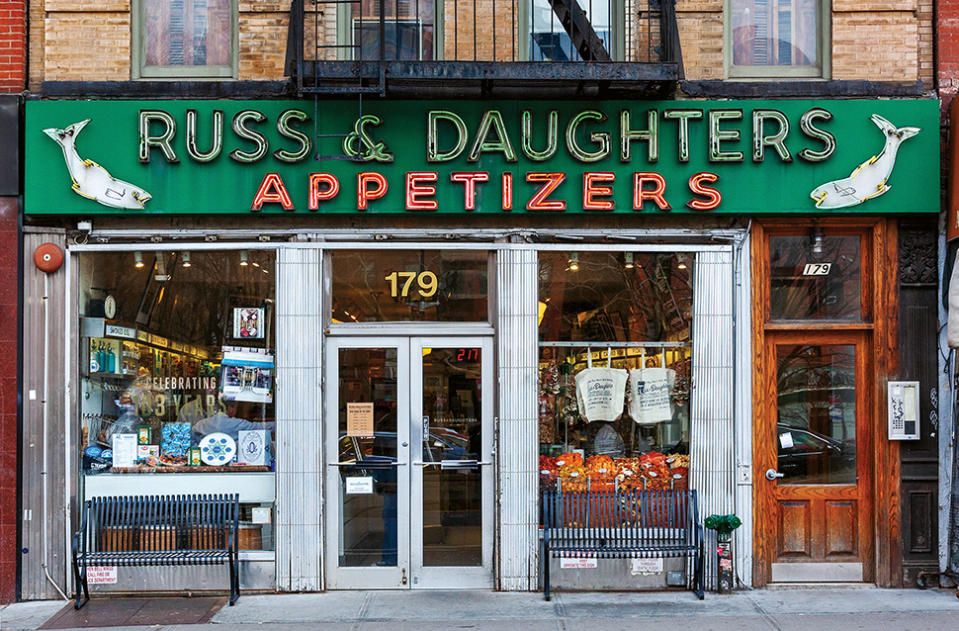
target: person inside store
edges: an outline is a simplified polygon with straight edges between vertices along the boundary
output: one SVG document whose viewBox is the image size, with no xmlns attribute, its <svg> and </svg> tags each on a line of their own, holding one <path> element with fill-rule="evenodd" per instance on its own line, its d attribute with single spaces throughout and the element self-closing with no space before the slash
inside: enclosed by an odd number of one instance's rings
<svg viewBox="0 0 959 631">
<path fill-rule="evenodd" d="M 233 400 L 223 400 L 222 409 L 217 411 L 212 415 L 202 419 L 193 425 L 193 438 L 196 445 L 204 436 L 217 432 L 225 433 L 237 441 L 239 431 L 263 429 L 274 430 L 276 423 L 264 421 L 253 422 L 245 418 L 251 414 L 249 408 L 243 403 Z"/>
</svg>

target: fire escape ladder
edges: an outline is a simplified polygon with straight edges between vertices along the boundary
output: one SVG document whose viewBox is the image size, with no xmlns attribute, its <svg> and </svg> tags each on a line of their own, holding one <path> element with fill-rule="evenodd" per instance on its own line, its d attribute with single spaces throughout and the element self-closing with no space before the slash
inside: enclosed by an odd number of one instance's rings
<svg viewBox="0 0 959 631">
<path fill-rule="evenodd" d="M 554 13 L 569 37 L 573 46 L 579 53 L 583 61 L 592 61 L 608 62 L 612 59 L 605 47 L 603 40 L 598 36 L 592 26 L 586 13 L 580 6 L 577 0 L 548 0 Z"/>
</svg>

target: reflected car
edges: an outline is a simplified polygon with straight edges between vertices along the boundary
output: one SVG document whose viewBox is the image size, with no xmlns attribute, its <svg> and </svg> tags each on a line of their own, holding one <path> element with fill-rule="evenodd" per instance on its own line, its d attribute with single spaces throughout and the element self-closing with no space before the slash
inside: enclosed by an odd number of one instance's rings
<svg viewBox="0 0 959 631">
<path fill-rule="evenodd" d="M 856 479 L 856 440 L 844 441 L 802 428 L 794 427 L 780 423 L 776 425 L 779 443 L 777 467 L 778 472 L 784 474 L 784 481 L 793 478 L 800 478 L 807 483 L 853 483 Z"/>
<path fill-rule="evenodd" d="M 339 441 L 339 463 L 360 462 L 370 463 L 385 462 L 394 462 L 397 449 L 395 432 L 374 432 L 374 437 L 354 437 L 341 435 Z M 438 462 L 444 460 L 455 460 L 464 459 L 470 456 L 467 450 L 470 440 L 465 436 L 447 428 L 435 428 L 429 432 L 429 441 L 424 443 L 423 458 L 424 462 Z"/>
</svg>

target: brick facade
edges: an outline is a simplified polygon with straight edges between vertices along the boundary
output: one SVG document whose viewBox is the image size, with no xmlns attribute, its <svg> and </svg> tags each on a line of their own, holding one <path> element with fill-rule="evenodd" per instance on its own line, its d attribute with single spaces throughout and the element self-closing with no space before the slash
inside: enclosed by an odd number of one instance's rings
<svg viewBox="0 0 959 631">
<path fill-rule="evenodd" d="M 20 92 L 23 88 L 25 72 L 24 47 L 26 34 L 25 29 L 25 0 L 0 0 L 0 93 Z"/>
<path fill-rule="evenodd" d="M 841 80 L 868 80 L 912 83 L 921 80 L 927 89 L 933 88 L 933 0 L 837 0 L 832 3 L 831 28 L 831 78 Z M 31 49 L 30 88 L 36 90 L 42 80 L 129 80 L 131 76 L 131 0 L 68 2 L 64 0 L 39 0 L 30 4 L 31 25 L 30 40 Z M 459 10 L 453 11 L 454 0 L 442 0 L 446 23 L 441 37 L 444 59 L 483 60 L 511 60 L 521 47 L 511 11 L 513 0 L 476 0 L 476 21 L 472 2 L 458 2 Z M 240 0 L 239 5 L 239 80 L 283 80 L 289 2 L 273 0 Z M 677 0 L 677 16 L 687 79 L 723 79 L 726 75 L 724 51 L 724 0 Z M 626 0 L 626 14 L 632 17 L 626 32 L 627 59 L 645 62 L 647 26 L 644 0 Z M 336 12 L 321 5 L 325 11 L 319 35 L 323 43 L 334 43 L 336 34 Z M 327 49 L 325 59 L 335 59 L 335 49 Z"/>
<path fill-rule="evenodd" d="M 0 194 L 0 209 L 0 320 L 6 324 L 0 328 L 0 604 L 12 602 L 16 598 L 17 532 L 17 433 L 18 391 L 17 365 L 18 343 L 17 329 L 18 307 L 18 224 L 19 202 L 13 191 L 3 190 Z M 26 0 L 0 0 L 0 94 L 8 95 L 21 93 L 25 87 L 26 61 Z M 17 162 L 0 160 L 0 169 L 9 168 L 18 169 Z M 4 180 L 15 181 L 15 176 Z"/>
</svg>

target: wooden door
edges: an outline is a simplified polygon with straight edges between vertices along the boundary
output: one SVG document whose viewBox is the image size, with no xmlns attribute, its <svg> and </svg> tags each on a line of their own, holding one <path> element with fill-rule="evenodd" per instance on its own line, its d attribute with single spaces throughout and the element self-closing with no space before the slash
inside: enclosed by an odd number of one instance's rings
<svg viewBox="0 0 959 631">
<path fill-rule="evenodd" d="M 757 419 L 756 482 L 767 508 L 765 528 L 769 547 L 767 575 L 774 582 L 873 581 L 872 493 L 872 471 L 871 460 L 874 423 L 868 393 L 872 393 L 873 363 L 868 332 L 782 332 L 766 335 L 765 390 L 768 394 L 761 419 Z"/>
</svg>

